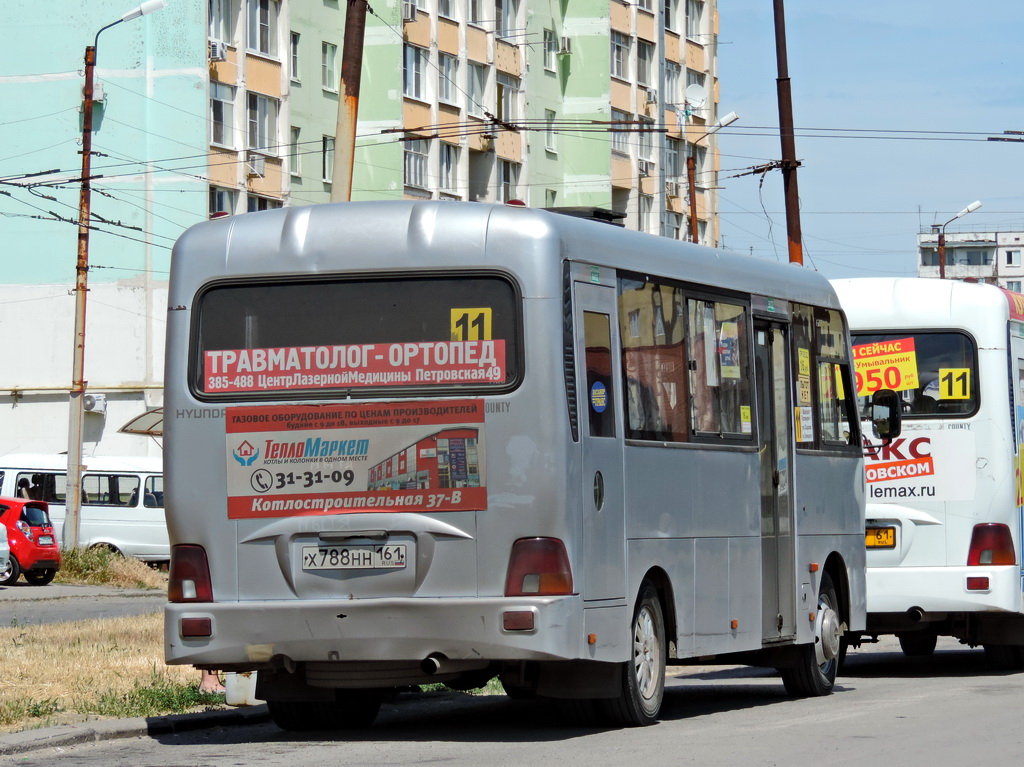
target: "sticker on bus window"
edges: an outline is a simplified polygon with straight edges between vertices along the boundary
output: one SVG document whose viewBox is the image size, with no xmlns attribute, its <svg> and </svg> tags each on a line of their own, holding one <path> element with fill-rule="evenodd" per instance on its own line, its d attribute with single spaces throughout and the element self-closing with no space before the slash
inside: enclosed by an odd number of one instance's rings
<svg viewBox="0 0 1024 767">
<path fill-rule="evenodd" d="M 719 355 L 722 377 L 726 379 L 737 379 L 741 377 L 740 369 L 739 328 L 737 322 L 722 322 L 719 343 Z"/>
<path fill-rule="evenodd" d="M 741 433 L 746 434 L 752 433 L 751 409 L 749 405 L 741 405 L 739 409 L 740 413 Z"/>
<path fill-rule="evenodd" d="M 226 412 L 226 454 L 229 519 L 268 518 L 364 512 L 417 512 L 486 510 L 487 506 L 484 439 L 484 402 L 475 400 L 389 402 L 316 406 L 227 407 Z"/>
<path fill-rule="evenodd" d="M 801 376 L 810 376 L 810 351 L 806 348 L 798 348 L 798 374 Z"/>
<path fill-rule="evenodd" d="M 488 384 L 505 383 L 507 374 L 504 339 L 471 339 L 465 340 L 264 348 L 206 351 L 204 357 L 203 391 L 212 394 L 235 392 L 299 389 L 341 389 L 365 387 L 460 384 Z M 463 314 L 468 333 L 483 328 L 490 334 L 490 310 L 461 310 L 480 312 L 474 316 Z"/>
<path fill-rule="evenodd" d="M 808 372 L 807 376 L 802 374 L 798 378 L 797 383 L 798 405 L 809 406 L 812 404 L 812 392 L 810 376 Z"/>
<path fill-rule="evenodd" d="M 598 413 L 602 413 L 606 410 L 608 402 L 608 397 L 607 388 L 603 382 L 595 381 L 590 390 L 590 399 L 593 410 Z"/>
<path fill-rule="evenodd" d="M 900 391 L 916 389 L 920 386 L 914 337 L 862 344 L 853 346 L 854 366 L 858 396 L 868 396 L 881 389 Z"/>
<path fill-rule="evenodd" d="M 971 372 L 969 368 L 939 368 L 938 375 L 939 400 L 966 400 L 971 398 Z"/>
<path fill-rule="evenodd" d="M 796 428 L 796 437 L 795 441 L 799 443 L 814 442 L 813 408 L 809 407 L 796 407 L 794 410 L 794 424 Z"/>
<path fill-rule="evenodd" d="M 478 341 L 491 340 L 492 326 L 492 310 L 488 308 L 451 308 L 451 341 Z"/>
</svg>

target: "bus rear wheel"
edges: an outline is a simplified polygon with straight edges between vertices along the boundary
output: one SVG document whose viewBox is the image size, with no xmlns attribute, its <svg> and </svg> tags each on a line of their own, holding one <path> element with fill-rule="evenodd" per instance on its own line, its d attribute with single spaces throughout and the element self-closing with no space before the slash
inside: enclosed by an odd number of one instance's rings
<svg viewBox="0 0 1024 767">
<path fill-rule="evenodd" d="M 1024 669 L 1024 647 L 1017 645 L 1007 645 L 985 644 L 984 649 L 987 661 L 994 670 L 1001 671 L 1019 671 Z"/>
<path fill-rule="evenodd" d="M 815 621 L 814 645 L 802 645 L 796 648 L 797 658 L 795 665 L 779 669 L 787 692 L 794 697 L 816 697 L 828 695 L 832 693 L 841 655 L 842 644 L 840 631 L 841 621 L 836 593 L 831 579 L 827 572 L 822 572 Z"/>
<path fill-rule="evenodd" d="M 663 701 L 666 664 L 667 657 L 663 611 L 656 589 L 646 580 L 640 590 L 632 624 L 632 643 L 631 660 L 622 666 L 621 692 L 617 698 L 599 700 L 604 717 L 610 724 L 624 726 L 646 726 L 656 722 Z"/>
<path fill-rule="evenodd" d="M 897 638 L 904 654 L 909 657 L 926 657 L 933 654 L 937 644 L 937 633 L 929 630 L 919 630 L 921 631 L 906 632 L 897 634 Z"/>
<path fill-rule="evenodd" d="M 283 730 L 292 731 L 342 730 L 369 726 L 374 722 L 379 712 L 383 697 L 383 690 L 336 690 L 334 702 L 316 701 L 267 701 L 268 711 L 275 724 Z"/>
</svg>

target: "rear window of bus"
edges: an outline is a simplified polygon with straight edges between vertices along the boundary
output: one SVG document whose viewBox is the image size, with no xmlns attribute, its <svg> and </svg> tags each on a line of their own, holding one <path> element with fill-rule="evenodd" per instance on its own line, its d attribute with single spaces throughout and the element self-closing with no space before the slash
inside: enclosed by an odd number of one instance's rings
<svg viewBox="0 0 1024 767">
<path fill-rule="evenodd" d="M 515 388 L 521 375 L 519 299 L 515 286 L 504 277 L 484 275 L 350 279 L 330 278 L 284 282 L 222 283 L 207 290 L 200 296 L 192 366 L 193 391 L 202 398 L 273 396 L 273 392 L 287 390 L 290 397 L 316 397 L 325 391 L 358 390 L 363 396 L 400 391 L 446 390 L 499 392 Z"/>
</svg>

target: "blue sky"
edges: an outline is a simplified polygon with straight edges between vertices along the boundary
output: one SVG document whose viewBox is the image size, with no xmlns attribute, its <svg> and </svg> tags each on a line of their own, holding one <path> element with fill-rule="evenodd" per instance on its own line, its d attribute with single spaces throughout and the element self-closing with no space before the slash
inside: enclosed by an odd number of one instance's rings
<svg viewBox="0 0 1024 767">
<path fill-rule="evenodd" d="M 832 278 L 916 274 L 916 234 L 936 222 L 941 224 L 978 198 L 984 207 L 946 227 L 947 233 L 964 230 L 1024 230 L 1024 143 L 988 142 L 984 137 L 1024 128 L 1024 3 L 1005 0 L 970 3 L 930 0 L 849 1 L 789 0 L 785 3 L 789 72 L 792 83 L 797 157 L 804 163 L 798 172 L 805 264 Z M 721 153 L 720 204 L 723 247 L 783 261 L 788 259 L 781 173 L 729 178 L 745 169 L 781 157 L 777 126 L 775 37 L 772 0 L 719 0 L 721 23 L 719 39 L 720 114 L 737 111 L 741 119 L 718 134 Z"/>
</svg>

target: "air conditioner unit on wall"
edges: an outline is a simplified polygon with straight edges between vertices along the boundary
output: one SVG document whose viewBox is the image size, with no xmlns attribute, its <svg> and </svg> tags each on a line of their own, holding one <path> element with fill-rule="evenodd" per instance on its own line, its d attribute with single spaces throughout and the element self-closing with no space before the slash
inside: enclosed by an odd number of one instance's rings
<svg viewBox="0 0 1024 767">
<path fill-rule="evenodd" d="M 415 22 L 417 19 L 417 7 L 415 3 L 410 0 L 404 0 L 402 3 L 402 16 L 403 22 Z"/>
<path fill-rule="evenodd" d="M 560 39 L 560 45 L 559 54 L 563 55 L 567 55 L 571 54 L 571 39 L 567 36 L 562 36 Z"/>
<path fill-rule="evenodd" d="M 103 394 L 85 394 L 83 397 L 83 410 L 88 413 L 105 414 L 107 405 L 106 396 Z"/>
<path fill-rule="evenodd" d="M 247 160 L 247 171 L 249 176 L 252 177 L 258 176 L 262 178 L 265 174 L 265 157 L 259 154 L 253 153 L 249 153 Z"/>
<path fill-rule="evenodd" d="M 227 61 L 227 43 L 217 40 L 211 40 L 209 43 L 209 57 L 212 62 Z"/>
<path fill-rule="evenodd" d="M 657 90 L 653 88 L 648 88 L 646 96 L 646 104 L 658 104 L 658 94 Z"/>
<path fill-rule="evenodd" d="M 638 162 L 638 170 L 640 176 L 650 176 L 654 171 L 654 162 L 649 160 L 641 159 Z"/>
</svg>

